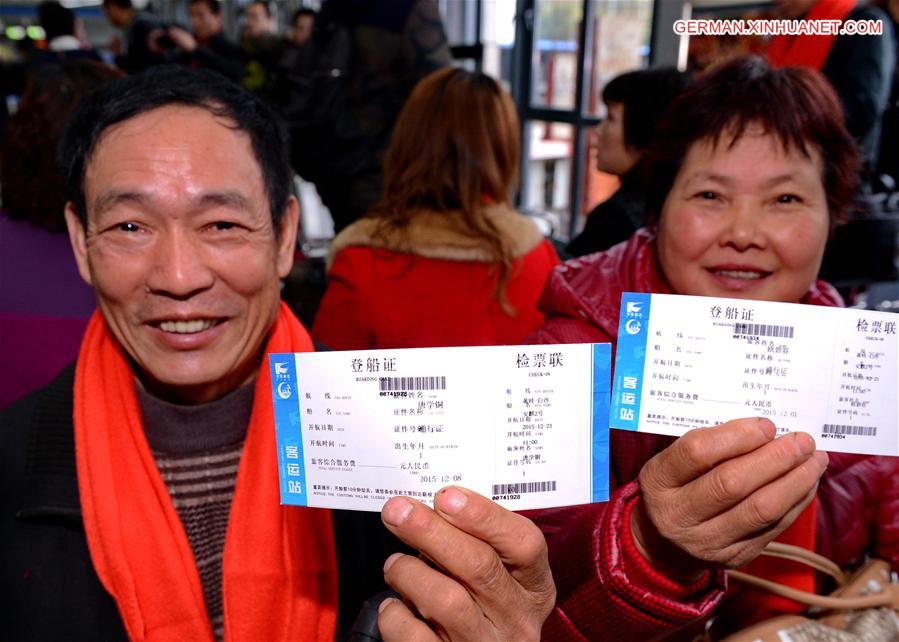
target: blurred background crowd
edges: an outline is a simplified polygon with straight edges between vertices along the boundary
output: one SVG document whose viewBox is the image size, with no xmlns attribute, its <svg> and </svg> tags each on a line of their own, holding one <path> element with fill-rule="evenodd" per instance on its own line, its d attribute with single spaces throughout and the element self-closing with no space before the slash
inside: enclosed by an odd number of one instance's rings
<svg viewBox="0 0 899 642">
<path fill-rule="evenodd" d="M 264 98 L 285 118 L 291 137 L 291 156 L 302 213 L 296 265 L 282 295 L 310 328 L 328 284 L 328 269 L 345 273 L 346 241 L 331 246 L 333 238 L 361 218 L 385 219 L 388 208 L 406 208 L 389 189 L 405 179 L 384 172 L 389 145 L 435 146 L 440 136 L 394 129 L 399 113 L 418 81 L 440 68 L 455 67 L 495 78 L 515 112 L 514 172 L 479 196 L 528 216 L 561 259 L 607 250 L 645 226 L 645 156 L 667 106 L 703 71 L 739 54 L 762 54 L 775 66 L 797 65 L 819 69 L 840 98 L 846 126 L 861 153 L 860 187 L 844 222 L 832 232 L 820 273 L 835 285 L 849 304 L 889 310 L 899 306 L 897 244 L 899 229 L 899 94 L 895 31 L 899 14 L 899 0 L 777 0 L 773 2 L 650 0 L 93 0 L 15 0 L 0 7 L 0 321 L 7 337 L 2 356 L 7 363 L 33 360 L 28 336 L 55 337 L 42 345 L 48 372 L 67 361 L 72 352 L 60 349 L 78 335 L 93 305 L 89 290 L 81 286 L 70 257 L 62 217 L 65 195 L 54 152 L 68 116 L 81 97 L 110 79 L 165 63 L 216 71 Z M 871 36 L 809 37 L 676 36 L 670 25 L 682 16 L 697 18 L 760 17 L 881 20 L 885 33 Z M 497 231 L 471 221 L 467 223 L 492 240 L 488 258 L 503 265 L 503 280 L 518 253 Z M 3 366 L 3 386 L 14 397 L 38 384 Z M 526 299 L 533 309 L 544 272 Z M 458 208 L 461 202 L 451 199 L 436 210 Z M 415 207 L 436 205 L 420 195 Z"/>
</svg>

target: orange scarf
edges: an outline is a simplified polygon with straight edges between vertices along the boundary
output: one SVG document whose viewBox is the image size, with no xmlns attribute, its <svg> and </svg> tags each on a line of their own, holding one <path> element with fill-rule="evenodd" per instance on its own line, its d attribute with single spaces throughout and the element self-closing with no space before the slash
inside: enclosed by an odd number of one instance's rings
<svg viewBox="0 0 899 642">
<path fill-rule="evenodd" d="M 836 40 L 838 34 L 824 35 L 777 35 L 770 40 L 766 49 L 766 55 L 774 67 L 801 66 L 813 68 L 820 71 L 823 67 Z M 845 20 L 856 4 L 856 0 L 819 0 L 802 19 L 807 20 Z"/>
<path fill-rule="evenodd" d="M 88 545 L 97 576 L 115 600 L 130 639 L 143 641 L 214 640 L 192 551 L 165 484 L 159 474 L 144 433 L 135 387 L 135 376 L 99 313 L 95 313 L 86 330 L 77 363 L 74 394 L 74 419 L 78 483 Z M 332 640 L 335 632 L 337 596 L 336 562 L 330 512 L 318 509 L 280 507 L 269 367 L 263 362 L 256 378 L 254 403 L 240 464 L 224 547 L 223 575 L 224 640 Z M 264 352 L 299 352 L 313 349 L 307 332 L 283 303 Z"/>
</svg>

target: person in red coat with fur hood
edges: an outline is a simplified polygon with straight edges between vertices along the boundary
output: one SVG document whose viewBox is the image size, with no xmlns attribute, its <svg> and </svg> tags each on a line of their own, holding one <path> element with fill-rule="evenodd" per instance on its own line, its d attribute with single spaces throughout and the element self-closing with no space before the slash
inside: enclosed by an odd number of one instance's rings
<svg viewBox="0 0 899 642">
<path fill-rule="evenodd" d="M 385 195 L 369 216 L 347 227 L 333 241 L 328 263 L 328 285 L 312 329 L 312 337 L 333 349 L 402 348 L 519 343 L 543 321 L 535 306 L 550 270 L 558 263 L 558 256 L 531 219 L 513 210 L 508 198 L 517 176 L 520 125 L 511 98 L 497 82 L 484 74 L 449 68 L 430 74 L 416 87 L 400 114 L 385 161 Z"/>
<path fill-rule="evenodd" d="M 807 591 L 827 590 L 824 578 L 793 562 L 756 556 L 774 539 L 819 552 L 844 568 L 857 566 L 870 554 L 899 567 L 899 458 L 821 452 L 807 433 L 777 434 L 769 419 L 749 418 L 693 431 L 680 438 L 611 430 L 611 493 L 609 503 L 530 512 L 547 537 L 558 594 L 556 608 L 544 627 L 545 640 L 689 639 L 714 615 L 713 639 L 779 613 L 798 613 L 803 606 L 727 582 L 725 569 L 747 566 L 753 574 Z M 538 343 L 616 342 L 622 291 L 668 293 L 842 306 L 842 299 L 830 285 L 816 278 L 830 229 L 846 214 L 858 183 L 858 157 L 844 124 L 837 96 L 818 72 L 798 68 L 772 69 L 760 58 L 740 58 L 706 74 L 681 96 L 664 117 L 649 157 L 647 213 L 652 225 L 611 250 L 566 262 L 553 272 L 539 303 L 547 321 L 529 340 Z"/>
</svg>

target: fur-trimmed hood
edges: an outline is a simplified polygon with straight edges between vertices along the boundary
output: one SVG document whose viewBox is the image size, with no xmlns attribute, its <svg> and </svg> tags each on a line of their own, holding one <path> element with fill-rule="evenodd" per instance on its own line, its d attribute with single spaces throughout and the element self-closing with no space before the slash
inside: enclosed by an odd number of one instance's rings
<svg viewBox="0 0 899 642">
<path fill-rule="evenodd" d="M 358 220 L 340 232 L 332 242 L 327 261 L 328 272 L 337 254 L 342 250 L 351 247 L 366 247 L 390 250 L 435 259 L 488 262 L 494 260 L 491 248 L 486 239 L 472 234 L 452 212 L 443 213 L 430 210 L 423 210 L 413 215 L 408 226 L 402 229 L 386 227 L 379 231 L 380 220 L 376 218 L 366 218 Z M 485 214 L 510 243 L 513 259 L 525 255 L 543 240 L 543 236 L 533 221 L 507 205 L 492 204 L 485 206 Z"/>
</svg>

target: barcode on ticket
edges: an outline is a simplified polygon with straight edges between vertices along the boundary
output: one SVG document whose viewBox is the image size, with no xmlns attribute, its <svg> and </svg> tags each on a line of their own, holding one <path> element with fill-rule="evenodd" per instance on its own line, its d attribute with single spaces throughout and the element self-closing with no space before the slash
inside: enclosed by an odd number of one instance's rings
<svg viewBox="0 0 899 642">
<path fill-rule="evenodd" d="M 877 432 L 877 427 L 871 426 L 856 426 L 848 425 L 824 424 L 822 428 L 822 434 L 834 434 L 860 436 L 876 436 Z"/>
<path fill-rule="evenodd" d="M 556 491 L 557 481 L 542 481 L 540 482 L 527 482 L 500 484 L 493 485 L 492 495 L 502 495 L 530 493 Z"/>
<path fill-rule="evenodd" d="M 746 323 L 734 323 L 734 334 L 739 335 L 766 336 L 780 338 L 794 338 L 794 327 L 790 326 L 786 326 Z"/>
<path fill-rule="evenodd" d="M 379 380 L 379 388 L 381 392 L 420 390 L 442 390 L 446 389 L 446 376 L 425 376 L 423 377 L 381 377 Z"/>
</svg>

